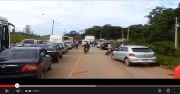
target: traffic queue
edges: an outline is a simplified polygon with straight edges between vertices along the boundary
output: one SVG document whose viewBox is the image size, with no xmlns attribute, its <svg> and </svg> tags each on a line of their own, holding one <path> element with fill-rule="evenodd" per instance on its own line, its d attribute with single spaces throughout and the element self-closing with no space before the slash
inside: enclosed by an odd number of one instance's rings
<svg viewBox="0 0 180 94">
<path fill-rule="evenodd" d="M 10 48 L 5 50 L 0 53 L 0 75 L 0 79 L 3 78 L 35 78 L 40 79 L 44 78 L 44 74 L 48 71 L 50 71 L 52 67 L 50 66 L 54 63 L 59 63 L 61 59 L 67 52 L 75 47 L 75 43 L 72 41 L 65 41 L 60 43 L 56 43 L 44 42 L 39 40 L 31 39 L 25 39 L 19 44 L 17 44 Z"/>
</svg>

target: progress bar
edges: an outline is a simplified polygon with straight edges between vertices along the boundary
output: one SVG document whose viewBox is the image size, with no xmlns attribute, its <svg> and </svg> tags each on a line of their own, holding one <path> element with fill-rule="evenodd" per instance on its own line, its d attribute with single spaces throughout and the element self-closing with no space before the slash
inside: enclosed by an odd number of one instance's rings
<svg viewBox="0 0 180 94">
<path fill-rule="evenodd" d="M 20 85 L 20 87 L 96 87 L 96 85 Z"/>
<path fill-rule="evenodd" d="M 18 87 L 180 87 L 180 85 L 21 85 Z"/>
</svg>

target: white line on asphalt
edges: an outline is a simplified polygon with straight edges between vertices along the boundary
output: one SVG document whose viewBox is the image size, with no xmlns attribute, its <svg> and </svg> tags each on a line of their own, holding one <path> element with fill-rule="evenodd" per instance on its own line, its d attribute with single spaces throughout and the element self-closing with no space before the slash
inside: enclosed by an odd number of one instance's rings
<svg viewBox="0 0 180 94">
<path fill-rule="evenodd" d="M 74 72 L 78 66 L 80 62 L 82 56 L 81 54 L 75 63 L 71 71 L 68 76 L 68 78 L 71 78 Z"/>
</svg>

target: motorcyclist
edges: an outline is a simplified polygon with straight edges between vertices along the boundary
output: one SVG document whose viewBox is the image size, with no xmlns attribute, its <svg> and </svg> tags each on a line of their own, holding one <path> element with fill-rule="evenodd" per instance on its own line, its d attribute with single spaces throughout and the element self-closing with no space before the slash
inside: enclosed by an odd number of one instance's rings
<svg viewBox="0 0 180 94">
<path fill-rule="evenodd" d="M 86 44 L 84 46 L 84 51 L 85 49 L 86 47 L 89 51 L 90 46 L 88 42 L 86 42 Z"/>
<path fill-rule="evenodd" d="M 77 41 L 75 43 L 77 49 L 79 45 L 79 42 Z"/>
</svg>

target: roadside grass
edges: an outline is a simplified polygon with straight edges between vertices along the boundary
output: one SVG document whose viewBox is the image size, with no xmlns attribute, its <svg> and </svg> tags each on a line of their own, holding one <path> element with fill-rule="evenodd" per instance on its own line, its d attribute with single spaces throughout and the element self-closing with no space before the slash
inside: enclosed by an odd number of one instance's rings
<svg viewBox="0 0 180 94">
<path fill-rule="evenodd" d="M 180 64 L 180 57 L 176 57 L 163 55 L 158 54 L 157 56 L 156 54 L 157 58 L 157 63 L 158 63 L 163 66 L 167 66 L 169 68 L 173 69 L 178 65 Z"/>
</svg>

